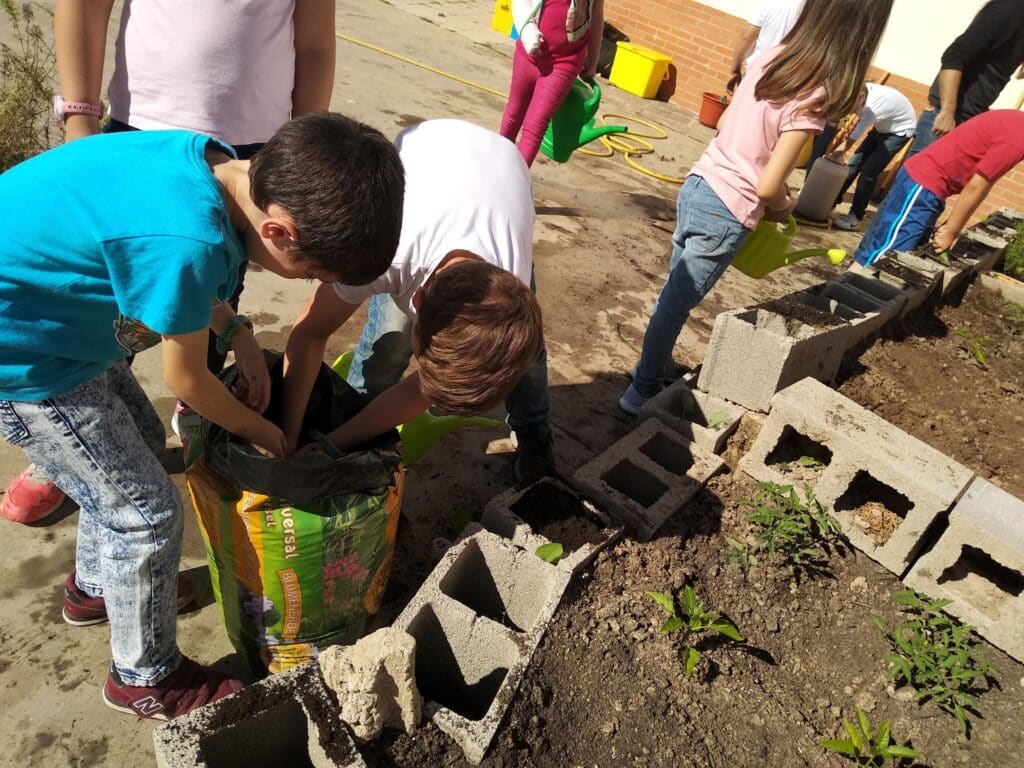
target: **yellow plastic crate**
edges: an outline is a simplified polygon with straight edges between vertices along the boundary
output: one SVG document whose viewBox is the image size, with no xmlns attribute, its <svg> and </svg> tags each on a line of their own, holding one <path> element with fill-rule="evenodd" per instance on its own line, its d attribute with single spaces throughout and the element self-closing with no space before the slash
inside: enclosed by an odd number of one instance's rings
<svg viewBox="0 0 1024 768">
<path fill-rule="evenodd" d="M 491 22 L 492 29 L 506 36 L 510 36 L 513 25 L 513 18 L 511 10 L 511 0 L 496 0 Z"/>
<path fill-rule="evenodd" d="M 652 49 L 626 42 L 617 42 L 617 48 L 610 75 L 609 81 L 620 88 L 643 98 L 654 98 L 663 80 L 667 79 L 670 57 Z"/>
</svg>

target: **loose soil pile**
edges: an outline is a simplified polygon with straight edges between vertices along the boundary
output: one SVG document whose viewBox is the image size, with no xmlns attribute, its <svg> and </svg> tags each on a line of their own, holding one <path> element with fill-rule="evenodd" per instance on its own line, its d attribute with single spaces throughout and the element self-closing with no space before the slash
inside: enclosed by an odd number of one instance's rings
<svg viewBox="0 0 1024 768">
<path fill-rule="evenodd" d="M 661 766 L 810 766 L 814 768 L 847 764 L 817 746 L 818 739 L 838 736 L 843 716 L 853 717 L 855 705 L 865 709 L 874 723 L 891 718 L 896 739 L 913 744 L 933 767 L 967 764 L 1002 768 L 1018 763 L 1019 728 L 1024 709 L 1023 667 L 994 649 L 989 654 L 1001 674 L 1002 687 L 979 695 L 983 719 L 976 720 L 970 742 L 961 738 L 955 721 L 932 704 L 916 705 L 912 691 L 887 687 L 884 658 L 890 647 L 867 617 L 872 610 L 891 622 L 898 616 L 889 595 L 902 587 L 893 575 L 858 552 L 832 552 L 824 574 L 794 574 L 791 568 L 765 560 L 748 571 L 725 562 L 723 534 L 748 541 L 751 533 L 742 501 L 752 497 L 758 485 L 740 472 L 719 475 L 648 544 L 627 540 L 598 556 L 592 570 L 573 581 L 537 652 L 483 766 L 495 768 Z M 689 583 L 708 607 L 735 620 L 747 642 L 739 645 L 711 640 L 699 644 L 703 659 L 692 677 L 685 677 L 678 636 L 658 632 L 665 614 L 643 594 L 648 590 L 677 593 Z M 429 723 L 412 735 L 392 734 L 363 750 L 371 766 L 466 766 L 461 750 Z M 723 457 L 734 468 L 755 435 L 757 426 L 746 419 Z"/>
<path fill-rule="evenodd" d="M 847 373 L 838 391 L 1022 499 L 1024 494 L 1024 318 L 1013 321 L 1013 311 L 999 295 L 977 284 L 971 286 L 959 306 L 946 306 L 936 315 L 925 314 L 909 321 L 901 338 L 880 340 L 864 352 Z M 984 365 L 976 355 L 980 351 Z"/>
</svg>

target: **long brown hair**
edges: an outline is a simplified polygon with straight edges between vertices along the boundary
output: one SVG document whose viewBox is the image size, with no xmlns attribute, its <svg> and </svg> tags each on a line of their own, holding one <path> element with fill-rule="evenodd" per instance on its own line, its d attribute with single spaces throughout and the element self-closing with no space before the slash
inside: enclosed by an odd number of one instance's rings
<svg viewBox="0 0 1024 768">
<path fill-rule="evenodd" d="M 859 96 L 869 67 L 889 18 L 893 0 L 807 0 L 793 28 L 782 42 L 784 48 L 768 66 L 755 88 L 755 98 L 775 103 L 785 103 L 823 85 L 827 94 L 806 104 L 804 112 L 813 117 L 834 121 L 856 110 Z"/>
</svg>

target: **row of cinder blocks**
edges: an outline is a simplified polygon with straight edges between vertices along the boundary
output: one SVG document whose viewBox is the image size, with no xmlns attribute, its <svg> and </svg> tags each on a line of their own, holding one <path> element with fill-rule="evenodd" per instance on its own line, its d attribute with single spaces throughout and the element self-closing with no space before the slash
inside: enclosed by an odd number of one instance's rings
<svg viewBox="0 0 1024 768">
<path fill-rule="evenodd" d="M 316 664 L 309 664 L 269 677 L 234 694 L 172 721 L 155 730 L 153 736 L 158 768 L 272 768 L 307 765 L 316 768 L 366 768 L 346 726 L 339 717 L 337 703 L 324 684 Z"/>
<path fill-rule="evenodd" d="M 461 747 L 467 759 L 475 765 L 482 760 L 573 573 L 568 565 L 550 565 L 535 554 L 471 523 L 460 540 L 447 551 L 392 626 L 416 639 L 416 683 L 425 701 L 426 715 Z"/>
</svg>

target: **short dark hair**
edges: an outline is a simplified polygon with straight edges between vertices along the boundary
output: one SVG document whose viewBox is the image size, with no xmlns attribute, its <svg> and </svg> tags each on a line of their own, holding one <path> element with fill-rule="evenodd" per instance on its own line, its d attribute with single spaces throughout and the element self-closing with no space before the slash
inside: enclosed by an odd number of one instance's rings
<svg viewBox="0 0 1024 768">
<path fill-rule="evenodd" d="M 323 112 L 304 115 L 283 125 L 251 161 L 249 172 L 251 197 L 263 212 L 273 202 L 284 208 L 294 221 L 298 232 L 297 257 L 323 268 L 345 284 L 362 285 L 373 281 L 389 268 L 399 244 L 404 196 L 404 170 L 396 148 L 381 132 L 367 125 L 337 113 Z"/>
<path fill-rule="evenodd" d="M 480 260 L 467 260 L 441 269 L 428 281 L 415 328 L 419 343 L 418 366 L 421 393 L 430 404 L 459 415 L 471 415 L 488 409 L 504 399 L 538 357 L 544 343 L 541 310 L 532 291 L 510 272 Z"/>
</svg>

